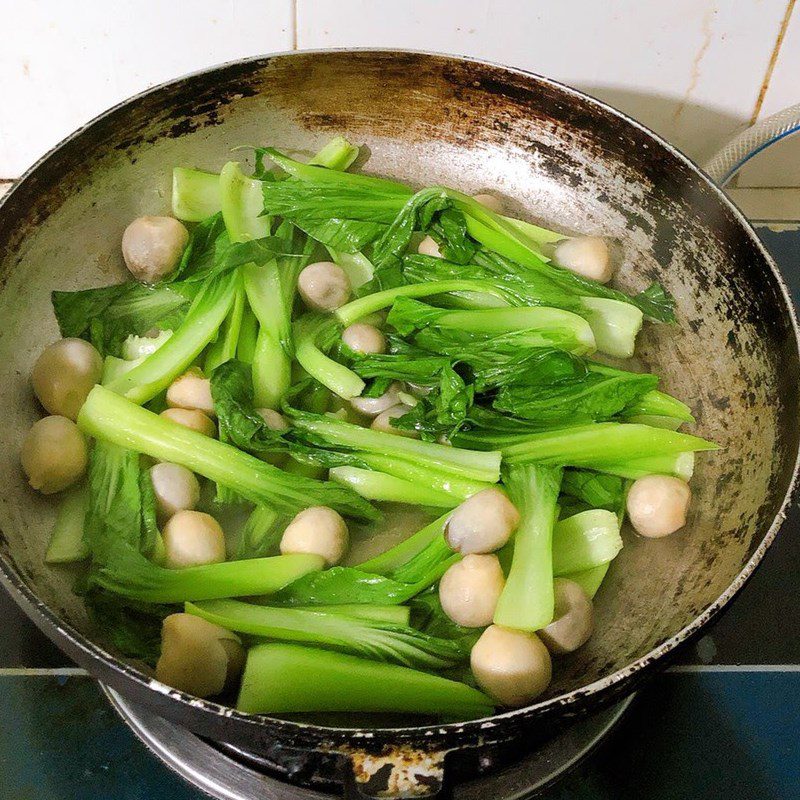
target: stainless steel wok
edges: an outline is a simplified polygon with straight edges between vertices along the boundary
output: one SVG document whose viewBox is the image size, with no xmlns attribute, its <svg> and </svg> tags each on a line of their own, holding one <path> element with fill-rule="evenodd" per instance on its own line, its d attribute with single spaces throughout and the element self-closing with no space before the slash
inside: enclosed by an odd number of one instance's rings
<svg viewBox="0 0 800 800">
<path fill-rule="evenodd" d="M 777 532 L 796 477 L 798 449 L 798 341 L 795 315 L 781 276 L 743 216 L 694 164 L 643 127 L 605 105 L 555 82 L 523 72 L 454 57 L 391 51 L 330 51 L 280 55 L 232 63 L 160 86 L 112 109 L 59 145 L 32 168 L 0 204 L 0 396 L 5 419 L 0 436 L 0 566 L 5 586 L 41 629 L 91 674 L 160 714 L 211 738 L 261 752 L 280 747 L 314 754 L 345 753 L 361 778 L 394 769 L 394 788 L 438 789 L 444 754 L 496 753 L 528 743 L 572 719 L 624 696 L 709 623 L 745 584 Z M 664 377 L 664 387 L 690 403 L 698 419 L 697 432 L 722 444 L 721 452 L 698 457 L 691 519 L 683 531 L 664 540 L 643 541 L 629 535 L 598 596 L 596 633 L 585 648 L 558 663 L 549 693 L 535 705 L 476 722 L 428 727 L 341 729 L 246 715 L 163 687 L 140 666 L 119 658 L 97 639 L 72 586 L 72 572 L 43 564 L 54 504 L 28 489 L 17 463 L 21 438 L 39 414 L 27 378 L 40 349 L 58 336 L 49 301 L 49 291 L 107 284 L 124 278 L 119 243 L 124 226 L 136 215 L 169 213 L 172 165 L 218 169 L 238 144 L 272 143 L 291 151 L 308 154 L 338 132 L 370 149 L 366 171 L 422 184 L 444 183 L 472 192 L 488 188 L 510 198 L 513 212 L 573 231 L 604 234 L 621 243 L 620 286 L 635 291 L 658 278 L 676 297 L 679 326 L 648 326 L 641 337 L 640 359 Z"/>
</svg>

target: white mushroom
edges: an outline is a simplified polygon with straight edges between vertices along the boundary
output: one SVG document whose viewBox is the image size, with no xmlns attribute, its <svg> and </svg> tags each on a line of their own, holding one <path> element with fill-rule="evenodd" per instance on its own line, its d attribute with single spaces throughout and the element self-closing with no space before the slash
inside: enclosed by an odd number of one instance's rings
<svg viewBox="0 0 800 800">
<path fill-rule="evenodd" d="M 33 368 L 31 378 L 34 392 L 42 405 L 50 414 L 63 416 L 75 420 L 90 390 L 101 379 L 103 360 L 99 353 L 90 343 L 78 338 L 65 338 L 50 345 L 42 352 Z"/>
<path fill-rule="evenodd" d="M 311 264 L 302 270 L 298 278 L 298 292 L 307 306 L 312 309 L 320 311 L 332 311 L 345 304 L 351 295 L 351 284 L 344 270 L 335 263 L 322 261 Z"/>
<path fill-rule="evenodd" d="M 443 257 L 438 244 L 431 236 L 425 236 L 418 245 L 417 252 L 420 254 L 439 258 Z"/>
<path fill-rule="evenodd" d="M 180 511 L 195 509 L 200 497 L 200 488 L 199 483 L 194 473 L 182 465 L 166 462 L 162 462 L 154 465 L 150 470 L 150 476 L 155 496 L 159 517 L 163 520 L 167 520 Z"/>
<path fill-rule="evenodd" d="M 364 415 L 373 417 L 400 403 L 399 395 L 402 390 L 401 384 L 397 382 L 393 382 L 382 395 L 375 397 L 355 397 L 350 400 L 350 404 L 355 410 Z"/>
<path fill-rule="evenodd" d="M 681 479 L 664 475 L 650 475 L 636 480 L 631 487 L 627 497 L 627 510 L 630 521 L 637 532 L 648 538 L 657 538 L 671 534 L 685 525 L 687 513 L 691 498 L 691 491 L 689 485 Z"/>
<path fill-rule="evenodd" d="M 501 214 L 503 210 L 503 201 L 495 195 L 484 193 L 477 193 L 472 196 L 474 200 L 490 210 L 498 214 Z"/>
<path fill-rule="evenodd" d="M 161 635 L 161 654 L 156 666 L 156 676 L 158 680 L 174 688 L 202 698 L 213 696 L 233 687 L 241 674 L 244 664 L 245 652 L 238 637 L 233 633 L 200 617 L 185 613 L 175 613 L 163 619 Z"/>
<path fill-rule="evenodd" d="M 183 510 L 174 514 L 165 525 L 162 534 L 165 552 L 165 565 L 170 568 L 182 568 L 224 562 L 226 553 L 224 534 L 218 522 L 208 514 L 192 510 Z"/>
<path fill-rule="evenodd" d="M 189 233 L 183 224 L 174 218 L 162 216 L 144 216 L 136 219 L 127 226 L 122 238 L 122 251 L 125 262 L 133 277 L 145 283 L 155 283 L 170 274 L 177 266 L 189 240 Z"/>
<path fill-rule="evenodd" d="M 284 531 L 280 544 L 281 554 L 301 553 L 316 554 L 323 556 L 329 566 L 336 564 L 342 559 L 349 545 L 349 533 L 345 521 L 334 509 L 324 506 L 314 506 L 298 513 Z"/>
<path fill-rule="evenodd" d="M 555 604 L 554 620 L 537 634 L 552 654 L 563 654 L 575 651 L 588 641 L 593 631 L 593 603 L 579 584 L 565 578 L 556 578 L 554 582 Z"/>
<path fill-rule="evenodd" d="M 267 408 L 256 408 L 255 412 L 262 418 L 269 429 L 278 432 L 283 432 L 289 429 L 288 421 L 278 412 L 273 409 Z"/>
<path fill-rule="evenodd" d="M 463 554 L 474 553 L 488 553 L 500 549 L 508 540 L 519 523 L 520 514 L 505 493 L 495 487 L 490 487 L 473 495 L 454 509 L 445 527 L 445 538 L 452 549 Z"/>
<path fill-rule="evenodd" d="M 345 328 L 342 334 L 342 340 L 346 346 L 355 352 L 362 354 L 382 354 L 386 352 L 386 339 L 382 332 L 376 327 L 372 325 L 364 323 L 355 323 Z"/>
<path fill-rule="evenodd" d="M 553 254 L 554 260 L 561 266 L 581 276 L 603 283 L 607 283 L 613 275 L 613 271 L 608 243 L 601 237 L 586 236 L 566 239 L 560 241 L 556 244 Z"/>
<path fill-rule="evenodd" d="M 405 416 L 412 408 L 402 402 L 387 409 L 376 416 L 370 425 L 371 429 L 402 436 L 409 438 L 419 438 L 418 431 L 410 429 L 403 429 L 396 427 L 391 424 L 392 420 Z"/>
<path fill-rule="evenodd" d="M 63 416 L 44 417 L 34 424 L 24 438 L 21 450 L 21 464 L 32 488 L 44 494 L 50 494 L 61 491 L 76 482 L 85 473 L 88 457 L 86 441 L 83 434 L 73 421 Z"/>
<path fill-rule="evenodd" d="M 547 688 L 552 676 L 552 664 L 548 650 L 535 634 L 492 625 L 485 630 L 472 649 L 470 660 L 472 672 L 479 687 L 504 706 L 517 707 L 529 704 Z"/>
<path fill-rule="evenodd" d="M 466 627 L 483 627 L 491 624 L 497 603 L 505 583 L 503 572 L 498 558 L 494 555 L 469 554 L 448 569 L 442 577 L 439 586 L 439 597 L 443 611 L 452 620 L 459 625 Z"/>
<path fill-rule="evenodd" d="M 215 423 L 203 412 L 195 409 L 169 408 L 161 412 L 160 416 L 173 422 L 210 437 L 216 436 L 216 428 Z"/>
<path fill-rule="evenodd" d="M 186 372 L 175 380 L 169 387 L 166 394 L 167 405 L 173 408 L 194 409 L 199 410 L 212 417 L 216 416 L 211 391 L 210 380 L 204 377 L 200 369 L 194 368 Z"/>
</svg>

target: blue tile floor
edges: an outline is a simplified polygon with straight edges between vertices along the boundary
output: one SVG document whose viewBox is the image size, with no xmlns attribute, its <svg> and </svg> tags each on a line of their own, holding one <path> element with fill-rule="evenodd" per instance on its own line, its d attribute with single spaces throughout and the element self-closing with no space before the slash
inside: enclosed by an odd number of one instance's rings
<svg viewBox="0 0 800 800">
<path fill-rule="evenodd" d="M 615 730 L 584 763 L 542 796 L 547 800 L 800 800 L 800 592 L 796 591 L 800 558 L 800 509 L 794 508 L 759 571 L 720 622 L 672 670 L 647 684 Z M 38 633 L 0 589 L 0 796 L 0 800 L 178 800 L 202 797 L 154 759 L 121 722 L 89 677 L 79 674 L 52 674 L 69 670 L 69 661 Z M 796 300 L 800 300 L 800 226 L 789 230 L 758 229 L 784 272 Z"/>
</svg>

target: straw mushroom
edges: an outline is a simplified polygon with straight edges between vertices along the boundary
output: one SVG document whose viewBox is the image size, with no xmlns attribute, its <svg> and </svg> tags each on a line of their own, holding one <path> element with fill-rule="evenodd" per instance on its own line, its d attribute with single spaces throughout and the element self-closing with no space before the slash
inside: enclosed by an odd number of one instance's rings
<svg viewBox="0 0 800 800">
<path fill-rule="evenodd" d="M 355 323 L 345 328 L 342 334 L 342 340 L 347 347 L 354 352 L 362 354 L 382 354 L 386 352 L 386 339 L 382 332 L 376 327 L 372 325 L 364 323 Z"/>
<path fill-rule="evenodd" d="M 439 586 L 439 597 L 442 608 L 449 618 L 459 625 L 466 627 L 483 627 L 491 624 L 497 603 L 505 583 L 502 568 L 496 555 L 469 554 L 448 569 L 442 577 Z"/>
<path fill-rule="evenodd" d="M 166 401 L 169 407 L 173 408 L 194 409 L 201 411 L 211 417 L 215 416 L 215 410 L 211 392 L 210 380 L 204 377 L 200 369 L 194 368 L 179 376 L 169 387 L 166 394 Z"/>
<path fill-rule="evenodd" d="M 499 549 L 505 544 L 519 523 L 520 515 L 505 493 L 495 487 L 490 487 L 473 495 L 456 507 L 445 526 L 445 538 L 452 549 L 463 554 L 474 553 L 489 553 Z"/>
<path fill-rule="evenodd" d="M 163 216 L 142 216 L 131 222 L 125 230 L 122 239 L 122 254 L 128 269 L 136 280 L 146 283 L 155 283 L 167 276 L 176 268 L 189 241 L 189 233 L 183 224 L 174 218 Z"/>
<path fill-rule="evenodd" d="M 196 409 L 168 408 L 161 412 L 160 416 L 171 421 L 209 437 L 214 437 L 216 434 L 216 427 L 213 421 L 203 412 Z"/>
<path fill-rule="evenodd" d="M 691 498 L 691 491 L 688 483 L 678 478 L 664 475 L 650 475 L 636 480 L 631 487 L 627 499 L 627 510 L 630 521 L 637 532 L 648 538 L 658 538 L 671 534 L 685 525 L 687 513 Z"/>
<path fill-rule="evenodd" d="M 323 261 L 314 263 L 307 266 L 301 271 L 298 280 L 298 291 L 306 305 L 313 310 L 324 311 L 333 311 L 346 303 L 351 293 L 351 284 L 344 270 L 339 266 L 332 262 Z"/>
<path fill-rule="evenodd" d="M 547 688 L 552 676 L 552 665 L 550 655 L 546 647 L 535 634 L 506 628 L 496 625 L 492 625 L 485 630 L 472 649 L 470 661 L 472 671 L 478 686 L 504 706 L 517 707 L 529 704 Z"/>
<path fill-rule="evenodd" d="M 349 533 L 345 521 L 334 509 L 324 506 L 313 506 L 297 514 L 284 531 L 280 544 L 281 554 L 300 553 L 316 554 L 324 557 L 328 567 L 340 562 L 349 545 Z"/>
<path fill-rule="evenodd" d="M 79 338 L 65 338 L 51 344 L 42 352 L 33 368 L 31 378 L 34 393 L 42 405 L 50 414 L 63 416 L 75 420 L 89 392 L 101 378 L 103 362 L 99 352 L 89 343 Z"/>
<path fill-rule="evenodd" d="M 355 397 L 350 400 L 350 404 L 355 410 L 364 415 L 373 417 L 377 416 L 388 409 L 401 403 L 399 394 L 402 390 L 402 385 L 398 382 L 393 382 L 382 395 L 375 397 Z"/>
<path fill-rule="evenodd" d="M 494 213 L 501 214 L 503 210 L 503 201 L 495 195 L 484 193 L 478 193 L 473 195 L 473 199 Z"/>
<path fill-rule="evenodd" d="M 224 534 L 218 522 L 208 514 L 192 510 L 181 510 L 174 514 L 165 525 L 162 533 L 165 551 L 165 565 L 171 568 L 182 568 L 224 562 L 226 553 Z"/>
<path fill-rule="evenodd" d="M 28 478 L 31 487 L 44 494 L 50 494 L 61 491 L 76 482 L 85 472 L 88 460 L 87 444 L 83 434 L 73 421 L 63 416 L 53 415 L 39 420 L 30 428 L 23 441 L 20 458 L 23 470 Z"/>
<path fill-rule="evenodd" d="M 405 416 L 412 408 L 404 403 L 399 403 L 382 412 L 375 417 L 369 427 L 374 430 L 402 436 L 409 438 L 419 438 L 419 434 L 417 430 L 399 428 L 392 425 L 392 420 Z"/>
<path fill-rule="evenodd" d="M 552 654 L 563 654 L 575 651 L 588 641 L 593 631 L 593 603 L 579 584 L 565 578 L 555 578 L 554 583 L 555 605 L 554 620 L 537 634 Z"/>
<path fill-rule="evenodd" d="M 195 508 L 200 498 L 200 487 L 197 479 L 193 472 L 181 465 L 168 462 L 160 462 L 151 467 L 150 476 L 155 496 L 159 517 L 163 520 L 167 520 L 180 511 L 191 510 Z"/>
<path fill-rule="evenodd" d="M 202 698 L 213 696 L 233 687 L 241 674 L 245 659 L 245 652 L 240 640 L 235 634 L 200 617 L 185 613 L 175 613 L 163 619 L 161 637 L 161 654 L 156 666 L 156 676 L 158 680 L 174 688 Z"/>
<path fill-rule="evenodd" d="M 418 245 L 417 252 L 422 255 L 430 256 L 438 258 L 443 258 L 442 254 L 436 241 L 431 236 L 425 236 Z"/>
<path fill-rule="evenodd" d="M 603 237 L 586 236 L 565 239 L 558 242 L 553 252 L 553 257 L 557 264 L 581 276 L 603 283 L 607 283 L 613 275 L 613 267 L 611 263 L 609 245 Z"/>
</svg>

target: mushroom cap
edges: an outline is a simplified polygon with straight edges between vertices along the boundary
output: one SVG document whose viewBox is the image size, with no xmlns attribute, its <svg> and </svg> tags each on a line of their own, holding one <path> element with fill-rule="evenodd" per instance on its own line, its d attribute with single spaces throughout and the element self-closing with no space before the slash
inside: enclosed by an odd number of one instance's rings
<svg viewBox="0 0 800 800">
<path fill-rule="evenodd" d="M 505 493 L 497 487 L 490 487 L 474 494 L 455 508 L 445 526 L 445 538 L 452 549 L 463 554 L 472 553 L 489 553 L 499 549 L 506 543 L 519 523 L 520 514 Z"/>
<path fill-rule="evenodd" d="M 32 487 L 44 494 L 56 493 L 75 483 L 85 472 L 88 461 L 88 451 L 84 435 L 73 421 L 63 416 L 53 415 L 38 420 L 27 433 L 23 441 L 20 456 L 22 467 Z"/>
<path fill-rule="evenodd" d="M 126 265 L 134 278 L 145 283 L 154 283 L 162 279 L 176 268 L 189 241 L 189 233 L 185 226 L 175 218 L 163 216 L 142 216 L 132 221 L 124 231 L 122 239 L 122 252 Z"/>
<path fill-rule="evenodd" d="M 349 545 L 349 533 L 345 520 L 333 509 L 326 506 L 312 506 L 298 513 L 284 531 L 280 544 L 281 554 L 300 553 L 316 554 L 323 557 L 329 566 L 337 564 L 343 557 Z"/>
<path fill-rule="evenodd" d="M 151 467 L 150 475 L 159 515 L 164 521 L 180 511 L 194 509 L 200 498 L 200 487 L 197 478 L 192 471 L 181 465 L 169 462 L 159 462 Z"/>
<path fill-rule="evenodd" d="M 382 332 L 375 326 L 361 322 L 351 324 L 342 332 L 342 340 L 346 346 L 356 353 L 365 354 L 382 354 L 386 352 L 386 339 Z"/>
<path fill-rule="evenodd" d="M 487 193 L 477 193 L 472 196 L 474 200 L 490 210 L 498 214 L 502 213 L 503 209 L 503 202 L 500 198 L 493 194 Z"/>
<path fill-rule="evenodd" d="M 177 613 L 168 616 L 163 620 L 161 653 L 156 666 L 156 676 L 158 680 L 176 689 L 204 698 L 219 694 L 231 685 L 242 671 L 244 660 L 244 650 L 239 639 L 234 633 L 197 616 L 185 613 Z"/>
<path fill-rule="evenodd" d="M 408 438 L 420 438 L 419 432 L 415 430 L 398 428 L 391 424 L 392 420 L 405 416 L 412 408 L 404 403 L 399 403 L 383 411 L 374 418 L 370 426 L 374 430 L 401 436 Z"/>
<path fill-rule="evenodd" d="M 203 412 L 196 409 L 168 408 L 161 412 L 160 416 L 204 435 L 212 438 L 216 436 L 216 427 L 214 422 Z"/>
<path fill-rule="evenodd" d="M 41 354 L 34 365 L 31 375 L 31 380 L 34 392 L 42 405 L 50 414 L 63 416 L 75 420 L 89 392 L 101 379 L 103 360 L 99 353 L 90 343 L 78 338 L 65 338 L 50 344 Z"/>
<path fill-rule="evenodd" d="M 691 490 L 688 483 L 678 478 L 665 475 L 650 475 L 638 479 L 633 483 L 628 494 L 626 505 L 629 518 L 636 531 L 643 536 L 650 538 L 658 538 L 671 534 L 685 525 L 691 497 Z"/>
<path fill-rule="evenodd" d="M 224 534 L 219 524 L 213 517 L 206 513 L 192 510 L 182 510 L 174 514 L 165 525 L 162 534 L 164 545 L 166 566 L 170 568 L 180 568 L 225 562 L 226 552 Z"/>
<path fill-rule="evenodd" d="M 498 557 L 493 554 L 485 555 L 469 554 L 449 568 L 441 578 L 439 586 L 439 598 L 443 610 L 452 621 L 464 627 L 483 627 L 491 624 L 497 603 L 505 583 L 502 569 Z"/>
<path fill-rule="evenodd" d="M 510 707 L 517 707 L 529 704 L 547 688 L 552 676 L 552 664 L 548 650 L 535 634 L 506 628 L 492 624 L 483 633 L 472 649 L 470 661 L 472 671 L 478 686 L 501 704 Z"/>
<path fill-rule="evenodd" d="M 441 258 L 443 257 L 438 244 L 431 236 L 425 236 L 418 245 L 417 250 L 418 254 Z"/>
<path fill-rule="evenodd" d="M 349 401 L 352 407 L 358 412 L 366 416 L 377 416 L 388 409 L 399 404 L 400 402 L 399 394 L 402 390 L 402 385 L 398 382 L 393 382 L 382 395 L 375 397 L 357 397 L 353 398 Z"/>
<path fill-rule="evenodd" d="M 320 311 L 333 311 L 346 303 L 350 296 L 352 288 L 349 280 L 343 269 L 333 262 L 323 261 L 310 264 L 301 271 L 297 283 L 298 291 L 306 306 L 312 309 Z"/>
<path fill-rule="evenodd" d="M 166 397 L 167 405 L 172 408 L 194 409 L 199 410 L 211 418 L 216 415 L 214 404 L 211 393 L 210 379 L 204 377 L 200 369 L 194 368 L 189 370 L 174 380 L 167 390 Z"/>
<path fill-rule="evenodd" d="M 593 603 L 578 583 L 564 578 L 555 578 L 554 583 L 555 608 L 553 621 L 537 633 L 539 637 L 552 654 L 565 654 L 575 651 L 588 641 L 593 631 Z"/>
<path fill-rule="evenodd" d="M 611 262 L 610 251 L 607 241 L 603 237 L 589 236 L 582 236 L 562 240 L 557 243 L 554 250 L 554 259 L 561 266 L 577 274 L 602 283 L 607 283 L 613 275 L 613 266 Z"/>
</svg>

